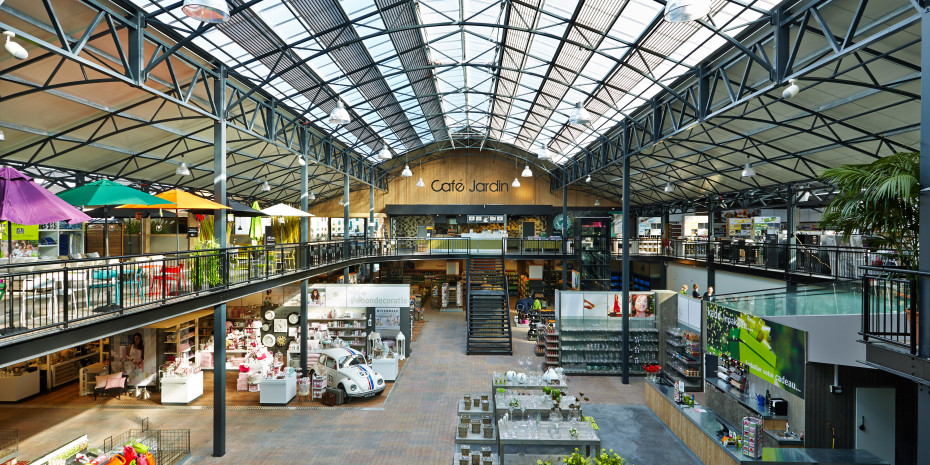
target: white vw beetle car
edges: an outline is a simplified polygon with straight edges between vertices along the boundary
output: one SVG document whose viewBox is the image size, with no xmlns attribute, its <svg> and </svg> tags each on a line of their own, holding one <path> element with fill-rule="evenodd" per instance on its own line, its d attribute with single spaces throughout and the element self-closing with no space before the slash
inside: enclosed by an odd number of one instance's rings
<svg viewBox="0 0 930 465">
<path fill-rule="evenodd" d="M 381 394 L 385 388 L 383 377 L 366 364 L 364 357 L 360 352 L 346 348 L 335 348 L 322 351 L 317 363 L 312 367 L 312 372 L 325 378 L 328 387 L 343 390 L 347 397 L 369 397 Z"/>
</svg>

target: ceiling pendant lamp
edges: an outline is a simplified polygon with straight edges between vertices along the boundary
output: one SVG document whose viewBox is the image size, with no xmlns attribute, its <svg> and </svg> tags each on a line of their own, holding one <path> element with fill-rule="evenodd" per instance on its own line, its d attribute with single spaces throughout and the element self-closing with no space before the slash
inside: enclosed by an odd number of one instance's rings
<svg viewBox="0 0 930 465">
<path fill-rule="evenodd" d="M 308 198 L 311 202 L 312 201 L 316 200 L 315 192 L 311 191 Z"/>
<path fill-rule="evenodd" d="M 671 193 L 674 191 L 674 187 L 670 181 L 668 181 L 664 189 L 664 192 L 667 193 Z"/>
<path fill-rule="evenodd" d="M 594 203 L 594 206 L 600 206 L 599 198 L 598 200 L 597 197 Z"/>
<path fill-rule="evenodd" d="M 741 176 L 744 177 L 752 177 L 756 175 L 756 173 L 750 162 L 747 162 L 744 166 L 743 171 L 742 169 Z"/>
<path fill-rule="evenodd" d="M 348 124 L 351 120 L 350 116 L 341 98 L 337 97 L 337 105 L 331 112 L 328 119 L 328 123 L 335 125 L 341 125 Z"/>
<path fill-rule="evenodd" d="M 388 160 L 392 158 L 392 154 L 389 148 L 387 143 L 383 143 L 380 151 L 379 156 L 382 160 Z"/>
<path fill-rule="evenodd" d="M 581 102 L 577 102 L 574 109 L 571 114 L 569 120 L 569 124 L 574 125 L 589 125 L 591 122 L 591 117 L 588 111 L 583 107 Z"/>
<path fill-rule="evenodd" d="M 425 185 L 424 181 L 423 180 L 421 176 L 418 180 L 418 181 L 416 184 L 417 187 L 424 187 Z"/>
<path fill-rule="evenodd" d="M 267 180 L 265 180 L 262 185 L 261 188 L 262 191 L 267 192 L 271 190 L 271 187 Z"/>
<path fill-rule="evenodd" d="M 528 166 L 527 164 L 521 174 L 522 177 L 532 177 L 532 172 Z"/>
<path fill-rule="evenodd" d="M 0 141 L 6 140 L 5 139 L 5 135 L 1 129 L 0 131 Z"/>
<path fill-rule="evenodd" d="M 16 42 L 11 39 L 15 37 L 15 33 L 11 31 L 4 31 L 3 33 L 6 37 L 4 46 L 7 52 L 15 58 L 20 60 L 24 60 L 28 58 L 28 52 L 23 46 Z"/>
<path fill-rule="evenodd" d="M 191 173 L 188 166 L 185 162 L 181 162 L 181 163 L 176 169 L 176 175 L 181 176 L 187 176 L 191 175 Z"/>
<path fill-rule="evenodd" d="M 537 150 L 537 155 L 539 160 L 551 160 L 551 153 L 547 145 L 540 143 L 540 147 L 538 151 Z"/>
<path fill-rule="evenodd" d="M 338 201 L 338 205 L 343 206 L 345 205 L 344 199 L 343 198 L 339 198 Z"/>
<path fill-rule="evenodd" d="M 512 182 L 512 187 L 516 188 L 521 186 L 521 184 L 518 179 L 518 178 L 515 177 L 513 183 Z"/>
<path fill-rule="evenodd" d="M 230 13 L 226 0 L 184 0 L 182 10 L 185 15 L 196 20 L 208 23 L 224 23 L 230 19 Z"/>
<path fill-rule="evenodd" d="M 707 16 L 710 12 L 711 6 L 709 0 L 668 0 L 664 12 L 664 17 L 666 21 L 676 23 L 693 21 Z"/>
<path fill-rule="evenodd" d="M 585 180 L 586 183 L 590 183 L 592 178 L 590 177 L 592 176 L 588 175 Z"/>
<path fill-rule="evenodd" d="M 307 163 L 303 155 L 298 154 L 297 157 L 297 161 L 300 166 L 306 166 Z"/>
<path fill-rule="evenodd" d="M 411 177 L 413 176 L 412 172 L 409 167 L 410 166 L 405 164 L 405 166 L 401 174 L 402 177 Z"/>
</svg>

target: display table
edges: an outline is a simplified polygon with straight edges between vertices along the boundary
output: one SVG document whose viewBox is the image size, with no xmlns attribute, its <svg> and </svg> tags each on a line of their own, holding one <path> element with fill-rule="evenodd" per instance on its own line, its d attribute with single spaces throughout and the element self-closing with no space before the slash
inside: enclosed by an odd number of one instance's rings
<svg viewBox="0 0 930 465">
<path fill-rule="evenodd" d="M 398 375 L 399 368 L 399 362 L 397 358 L 388 358 L 372 359 L 371 367 L 376 373 L 381 374 L 385 381 L 395 381 Z"/>
<path fill-rule="evenodd" d="M 161 379 L 161 403 L 164 405 L 186 405 L 200 397 L 203 393 L 203 372 L 200 371 L 186 377 L 173 377 Z"/>
<path fill-rule="evenodd" d="M 552 423 L 547 421 L 542 421 L 539 425 L 539 439 L 519 438 L 500 438 L 499 443 L 499 453 L 502 465 L 506 463 L 505 446 L 541 447 L 550 448 L 557 446 L 566 446 L 570 452 L 577 448 L 580 453 L 589 457 L 599 455 L 601 440 L 589 422 L 580 422 L 573 425 L 566 422 L 559 422 L 558 437 L 550 436 L 548 429 Z M 578 432 L 578 437 L 572 437 L 569 430 L 573 426 Z M 592 430 L 594 434 L 594 439 L 586 439 Z"/>
<path fill-rule="evenodd" d="M 0 378 L 0 402 L 15 402 L 39 393 L 40 391 L 40 375 L 38 370 L 37 370 L 17 376 Z"/>
<path fill-rule="evenodd" d="M 516 407 L 513 411 L 515 416 L 525 420 L 527 415 L 532 416 L 538 414 L 542 415 L 546 419 L 551 411 L 551 407 L 547 406 L 540 406 L 533 408 L 528 408 L 523 411 Z M 504 396 L 495 396 L 496 407 L 495 410 L 496 419 L 500 419 L 505 413 L 509 413 L 508 402 L 508 397 Z M 560 400 L 559 408 L 564 412 L 570 412 L 570 402 L 566 397 Z M 521 405 L 529 405 L 529 397 L 539 397 L 539 395 L 534 396 L 528 395 L 517 395 L 516 397 Z M 464 402 L 462 399 L 459 406 L 463 406 Z"/>
<path fill-rule="evenodd" d="M 262 378 L 260 382 L 260 405 L 286 405 L 297 395 L 297 379 L 296 372 L 290 374 L 283 378 Z"/>
</svg>

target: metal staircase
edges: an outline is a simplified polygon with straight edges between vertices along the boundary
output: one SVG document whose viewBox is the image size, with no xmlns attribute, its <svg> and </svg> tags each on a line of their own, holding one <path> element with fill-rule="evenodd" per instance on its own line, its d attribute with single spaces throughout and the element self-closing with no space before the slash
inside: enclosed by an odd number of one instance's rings
<svg viewBox="0 0 930 465">
<path fill-rule="evenodd" d="M 504 259 L 494 258 L 473 258 L 468 260 L 467 269 L 467 323 L 468 327 L 467 342 L 467 354 L 503 354 L 512 355 L 512 332 L 510 322 L 509 300 L 507 294 L 507 281 L 504 271 Z"/>
</svg>

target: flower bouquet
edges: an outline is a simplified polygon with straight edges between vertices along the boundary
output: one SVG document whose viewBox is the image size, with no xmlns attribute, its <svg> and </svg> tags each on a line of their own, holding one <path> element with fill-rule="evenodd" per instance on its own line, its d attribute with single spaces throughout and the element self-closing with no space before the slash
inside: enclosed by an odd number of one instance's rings
<svg viewBox="0 0 930 465">
<path fill-rule="evenodd" d="M 658 373 L 661 369 L 661 366 L 657 364 L 647 364 L 642 366 L 647 375 L 647 379 L 651 381 L 655 381 Z"/>
</svg>

